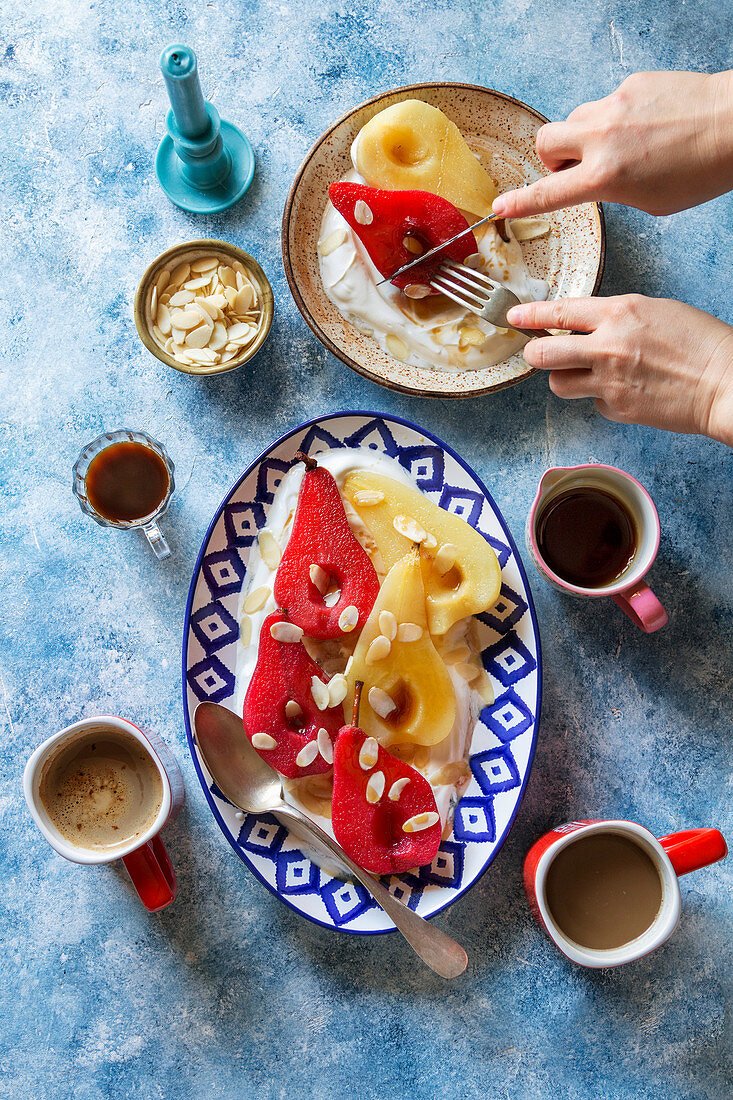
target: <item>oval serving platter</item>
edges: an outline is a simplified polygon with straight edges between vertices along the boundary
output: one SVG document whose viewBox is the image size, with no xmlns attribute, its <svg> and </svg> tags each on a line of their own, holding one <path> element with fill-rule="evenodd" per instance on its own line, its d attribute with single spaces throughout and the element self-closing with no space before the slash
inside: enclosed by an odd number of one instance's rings
<svg viewBox="0 0 733 1100">
<path fill-rule="evenodd" d="M 287 830 L 272 816 L 239 815 L 214 784 L 198 752 L 192 732 L 192 715 L 199 701 L 211 700 L 234 709 L 239 595 L 245 579 L 250 549 L 266 519 L 273 495 L 299 448 L 315 456 L 328 448 L 357 447 L 382 451 L 400 463 L 432 501 L 463 518 L 480 532 L 495 549 L 502 569 L 502 589 L 496 607 L 478 617 L 483 663 L 492 680 L 496 701 L 483 709 L 474 730 L 470 756 L 471 781 L 456 810 L 453 832 L 442 844 L 432 865 L 385 880 L 390 891 L 426 918 L 440 912 L 467 891 L 491 863 L 510 830 L 528 780 L 537 733 L 541 698 L 541 661 L 539 632 L 527 579 L 517 548 L 493 499 L 469 466 L 450 448 L 432 434 L 399 417 L 367 412 L 342 412 L 306 422 L 280 438 L 249 467 L 218 508 L 204 540 L 193 575 L 186 612 L 183 645 L 183 698 L 188 743 L 203 791 L 225 837 L 255 876 L 292 909 L 318 924 L 359 935 L 394 931 L 394 925 L 359 884 L 331 877 L 305 856 Z"/>
</svg>

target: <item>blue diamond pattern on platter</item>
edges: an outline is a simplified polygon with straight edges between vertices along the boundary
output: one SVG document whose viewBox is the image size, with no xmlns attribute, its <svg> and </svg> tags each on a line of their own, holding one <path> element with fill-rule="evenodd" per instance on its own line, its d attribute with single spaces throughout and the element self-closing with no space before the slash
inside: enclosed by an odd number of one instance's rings
<svg viewBox="0 0 733 1100">
<path fill-rule="evenodd" d="M 356 448 L 361 447 L 382 451 L 392 458 L 397 457 L 400 450 L 391 432 L 382 419 L 373 419 L 345 439 L 344 446 Z"/>
<path fill-rule="evenodd" d="M 326 909 L 334 924 L 338 927 L 354 919 L 376 904 L 368 893 L 358 882 L 344 882 L 338 879 L 331 879 L 321 891 L 321 896 L 324 902 Z"/>
<path fill-rule="evenodd" d="M 425 869 L 425 881 L 431 884 L 456 888 L 460 885 L 463 873 L 464 861 L 464 849 L 462 845 L 450 840 L 442 842 L 437 854 L 431 865 Z"/>
<path fill-rule="evenodd" d="M 527 648 L 513 630 L 504 637 L 483 651 L 483 659 L 484 667 L 497 678 L 504 687 L 509 687 L 525 677 L 536 668 L 536 661 Z"/>
<path fill-rule="evenodd" d="M 499 695 L 491 706 L 484 709 L 481 714 L 481 720 L 500 740 L 506 743 L 530 729 L 533 722 L 533 715 L 529 708 L 512 688 L 508 688 L 505 692 Z"/>
<path fill-rule="evenodd" d="M 499 598 L 490 611 L 480 614 L 478 618 L 500 634 L 505 634 L 518 623 L 527 610 L 528 605 L 520 595 L 512 590 L 507 584 L 502 583 Z"/>
<path fill-rule="evenodd" d="M 508 745 L 502 745 L 480 753 L 473 754 L 470 761 L 470 766 L 480 788 L 487 795 L 492 795 L 510 790 L 519 785 L 521 781 L 516 763 Z"/>
<path fill-rule="evenodd" d="M 258 502 L 272 503 L 276 491 L 284 475 L 290 468 L 292 463 L 274 458 L 270 458 L 263 461 L 260 465 L 257 476 L 256 498 Z"/>
<path fill-rule="evenodd" d="M 191 617 L 191 628 L 207 655 L 237 640 L 239 636 L 239 628 L 236 621 L 219 602 L 215 601 L 196 611 Z"/>
<path fill-rule="evenodd" d="M 492 842 L 496 839 L 496 830 L 493 803 L 493 799 L 484 797 L 463 797 L 456 808 L 454 827 L 454 834 L 460 840 L 477 842 L 481 841 Z"/>
<path fill-rule="evenodd" d="M 472 526 L 476 526 L 480 518 L 485 497 L 479 492 L 465 488 L 453 487 L 448 485 L 444 487 L 438 506 L 456 515 Z"/>
<path fill-rule="evenodd" d="M 187 671 L 186 678 L 190 688 L 199 701 L 220 702 L 234 693 L 235 677 L 216 656 L 209 656 L 193 665 Z"/>
<path fill-rule="evenodd" d="M 202 570 L 207 584 L 213 596 L 219 598 L 238 592 L 241 588 L 246 571 L 237 551 L 233 549 L 209 554 L 204 557 L 202 564 Z"/>
<path fill-rule="evenodd" d="M 443 487 L 444 467 L 444 457 L 441 449 L 434 446 L 423 446 L 402 448 L 399 455 L 399 462 L 413 477 L 423 492 L 439 491 Z"/>
<path fill-rule="evenodd" d="M 280 851 L 277 857 L 276 870 L 276 886 L 280 892 L 287 895 L 312 893 L 317 890 L 320 876 L 318 866 L 299 851 Z"/>
<path fill-rule="evenodd" d="M 325 448 L 357 447 L 395 460 L 431 498 L 475 527 L 494 549 L 502 569 L 502 590 L 495 606 L 481 616 L 480 638 L 492 640 L 481 655 L 498 693 L 494 703 L 483 708 L 473 736 L 471 785 L 457 807 L 452 835 L 444 841 L 431 865 L 383 879 L 384 885 L 411 908 L 430 915 L 463 893 L 486 867 L 507 834 L 531 761 L 536 719 L 534 700 L 538 693 L 539 640 L 521 563 L 499 512 L 469 468 L 427 432 L 391 417 L 353 412 L 306 424 L 278 442 L 249 470 L 220 508 L 200 556 L 187 623 L 186 670 L 189 742 L 206 795 L 226 835 L 250 870 L 293 910 L 323 925 L 356 934 L 388 930 L 392 923 L 359 884 L 336 880 L 306 857 L 290 832 L 272 816 L 237 815 L 205 773 L 189 726 L 196 701 L 210 698 L 232 706 L 236 652 L 238 594 L 245 580 L 247 562 L 260 530 L 266 525 L 269 506 L 299 447 L 317 454 Z"/>
<path fill-rule="evenodd" d="M 259 816 L 248 813 L 244 818 L 237 839 L 238 845 L 245 850 L 254 854 L 275 860 L 287 835 L 287 830 L 271 815 L 265 815 Z"/>
<path fill-rule="evenodd" d="M 263 505 L 257 502 L 237 503 L 227 505 L 224 510 L 224 521 L 228 547 L 249 547 L 256 540 L 259 530 L 265 523 L 265 511 Z"/>
</svg>

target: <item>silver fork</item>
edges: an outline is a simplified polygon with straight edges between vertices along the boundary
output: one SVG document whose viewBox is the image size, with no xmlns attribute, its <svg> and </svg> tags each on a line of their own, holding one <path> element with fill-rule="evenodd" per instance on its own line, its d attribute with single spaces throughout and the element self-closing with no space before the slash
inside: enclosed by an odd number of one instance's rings
<svg viewBox="0 0 733 1100">
<path fill-rule="evenodd" d="M 436 274 L 430 281 L 430 285 L 458 304 L 499 328 L 510 328 L 532 338 L 552 335 L 546 329 L 521 329 L 508 323 L 506 317 L 507 311 L 512 307 L 521 303 L 519 298 L 511 291 L 483 273 L 458 262 L 449 260 L 442 262 Z"/>
</svg>

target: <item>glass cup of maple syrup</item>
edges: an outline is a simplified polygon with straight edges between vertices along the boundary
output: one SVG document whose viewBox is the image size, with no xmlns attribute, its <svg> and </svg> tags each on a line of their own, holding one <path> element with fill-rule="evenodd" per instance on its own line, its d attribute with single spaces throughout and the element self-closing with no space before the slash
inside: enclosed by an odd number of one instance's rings
<svg viewBox="0 0 733 1100">
<path fill-rule="evenodd" d="M 527 520 L 526 544 L 537 568 L 553 586 L 571 595 L 588 598 L 611 597 L 636 625 L 646 633 L 655 632 L 667 623 L 667 615 L 663 606 L 643 579 L 656 558 L 660 540 L 660 524 L 658 514 L 650 495 L 636 479 L 621 469 L 600 464 L 550 468 L 543 476 Z"/>
<path fill-rule="evenodd" d="M 166 510 L 174 488 L 174 465 L 161 444 L 144 432 L 123 429 L 102 434 L 83 449 L 73 468 L 73 490 L 83 511 L 101 525 L 124 529 L 141 529 L 157 557 L 162 560 L 170 555 L 170 549 L 156 521 Z"/>
</svg>

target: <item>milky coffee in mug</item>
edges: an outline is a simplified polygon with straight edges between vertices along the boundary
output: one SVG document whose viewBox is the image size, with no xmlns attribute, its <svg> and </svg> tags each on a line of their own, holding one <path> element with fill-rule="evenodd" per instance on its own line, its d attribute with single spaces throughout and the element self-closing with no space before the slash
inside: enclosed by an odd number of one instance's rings
<svg viewBox="0 0 733 1100">
<path fill-rule="evenodd" d="M 77 847 L 105 852 L 130 844 L 149 830 L 159 814 L 163 799 L 163 786 L 158 768 L 149 753 L 132 735 L 112 727 L 100 726 L 62 746 L 44 765 L 39 787 L 39 797 L 52 824 L 67 842 Z"/>
</svg>

